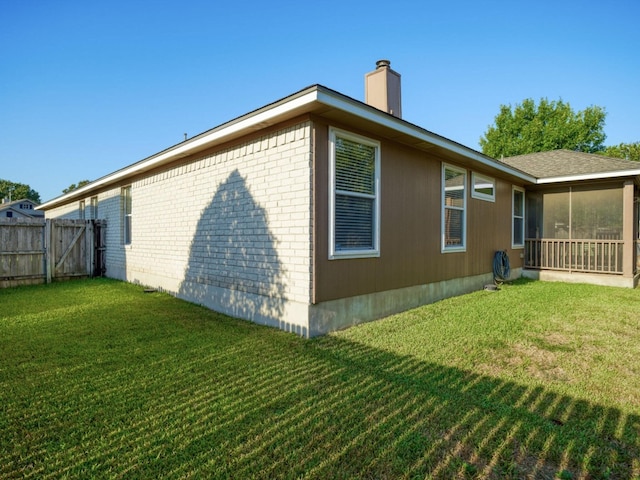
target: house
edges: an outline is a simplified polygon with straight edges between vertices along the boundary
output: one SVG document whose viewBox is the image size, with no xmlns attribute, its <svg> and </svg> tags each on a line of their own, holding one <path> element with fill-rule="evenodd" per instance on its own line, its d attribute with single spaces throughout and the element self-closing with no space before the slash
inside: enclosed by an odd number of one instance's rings
<svg viewBox="0 0 640 480">
<path fill-rule="evenodd" d="M 567 150 L 556 150 L 501 159 L 504 163 L 529 173 L 537 179 L 534 185 L 527 186 L 526 199 L 525 260 L 523 274 L 532 278 L 595 283 L 619 286 L 636 287 L 640 271 L 640 257 L 638 192 L 640 166 L 638 162 Z"/>
<path fill-rule="evenodd" d="M 525 265 L 525 193 L 537 185 L 537 177 L 509 164 L 492 158 L 401 119 L 401 77 L 383 59 L 365 78 L 365 103 L 316 84 L 212 129 L 41 205 L 48 218 L 79 218 L 89 204 L 94 218 L 106 219 L 106 276 L 158 288 L 224 313 L 306 336 L 314 336 L 480 288 L 493 281 L 493 261 L 496 251 L 508 253 L 513 277 L 519 277 Z"/>
<path fill-rule="evenodd" d="M 10 201 L 9 199 L 3 199 L 2 204 L 0 204 L 0 218 L 44 218 L 44 212 L 37 210 L 38 204 L 29 199 L 22 199 L 14 201 Z"/>
</svg>

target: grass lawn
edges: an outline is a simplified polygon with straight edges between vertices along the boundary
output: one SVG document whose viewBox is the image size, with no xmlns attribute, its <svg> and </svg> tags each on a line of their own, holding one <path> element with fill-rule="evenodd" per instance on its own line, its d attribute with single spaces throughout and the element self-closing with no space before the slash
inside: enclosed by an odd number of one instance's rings
<svg viewBox="0 0 640 480">
<path fill-rule="evenodd" d="M 141 287 L 104 279 L 0 290 L 0 478 L 494 478 L 604 478 L 619 479 L 640 478 L 640 290 L 521 281 L 495 292 L 479 291 L 313 340 L 236 320 L 159 293 L 144 293 Z"/>
</svg>

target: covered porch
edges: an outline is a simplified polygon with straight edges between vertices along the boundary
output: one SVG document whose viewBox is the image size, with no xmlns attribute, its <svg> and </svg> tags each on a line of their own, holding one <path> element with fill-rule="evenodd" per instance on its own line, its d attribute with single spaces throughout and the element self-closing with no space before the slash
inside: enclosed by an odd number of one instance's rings
<svg viewBox="0 0 640 480">
<path fill-rule="evenodd" d="M 579 184 L 538 188 L 526 193 L 526 234 L 523 264 L 523 276 L 537 279 L 592 283 L 635 288 L 640 274 L 640 256 L 638 187 L 632 179 L 621 182 Z"/>
</svg>

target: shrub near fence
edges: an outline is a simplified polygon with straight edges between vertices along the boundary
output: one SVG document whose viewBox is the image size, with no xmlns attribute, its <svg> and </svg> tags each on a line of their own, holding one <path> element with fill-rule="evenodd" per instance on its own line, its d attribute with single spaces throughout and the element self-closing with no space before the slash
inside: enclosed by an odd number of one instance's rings
<svg viewBox="0 0 640 480">
<path fill-rule="evenodd" d="M 100 276 L 103 272 L 103 233 L 106 226 L 105 221 L 95 220 L 31 219 L 0 219 L 0 288 L 31 284 L 43 283 L 67 278 Z"/>
</svg>

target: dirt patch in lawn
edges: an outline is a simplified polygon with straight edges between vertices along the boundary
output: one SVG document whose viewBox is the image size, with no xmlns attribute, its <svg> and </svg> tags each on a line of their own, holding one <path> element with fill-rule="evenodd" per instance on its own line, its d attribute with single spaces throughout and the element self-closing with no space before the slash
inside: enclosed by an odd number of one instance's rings
<svg viewBox="0 0 640 480">
<path fill-rule="evenodd" d="M 494 376 L 500 376 L 505 373 L 513 374 L 514 372 L 521 371 L 525 372 L 532 377 L 545 381 L 571 381 L 571 377 L 562 366 L 561 355 L 573 352 L 570 339 L 558 332 L 541 337 L 537 337 L 529 341 L 519 341 L 502 350 L 497 350 L 493 352 L 491 363 L 482 365 L 483 373 Z"/>
</svg>

